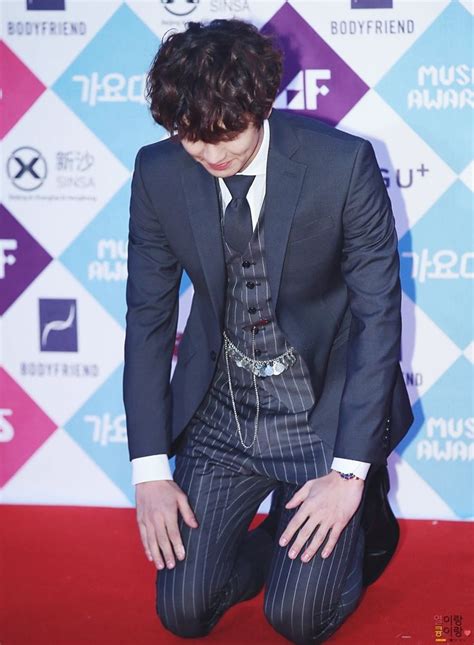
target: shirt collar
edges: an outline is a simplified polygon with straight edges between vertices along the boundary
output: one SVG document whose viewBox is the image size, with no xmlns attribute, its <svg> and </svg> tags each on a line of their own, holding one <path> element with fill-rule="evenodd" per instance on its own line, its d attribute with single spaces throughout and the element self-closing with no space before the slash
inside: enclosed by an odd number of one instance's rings
<svg viewBox="0 0 474 645">
<path fill-rule="evenodd" d="M 264 175 L 266 172 L 270 135 L 268 118 L 263 121 L 263 126 L 264 132 L 262 141 L 259 149 L 255 157 L 246 169 L 241 172 L 235 173 L 238 175 Z"/>
</svg>

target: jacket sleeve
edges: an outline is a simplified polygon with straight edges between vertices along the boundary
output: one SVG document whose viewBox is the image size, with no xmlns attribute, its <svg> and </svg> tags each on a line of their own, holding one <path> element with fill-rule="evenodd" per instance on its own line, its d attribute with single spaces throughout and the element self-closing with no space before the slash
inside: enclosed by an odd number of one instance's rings
<svg viewBox="0 0 474 645">
<path fill-rule="evenodd" d="M 364 139 L 357 150 L 343 213 L 343 244 L 341 262 L 342 275 L 347 287 L 352 317 L 347 352 L 346 378 L 342 394 L 338 426 L 334 450 L 334 457 L 357 459 L 375 464 L 384 463 L 387 455 L 383 440 L 386 419 L 390 413 L 392 394 L 401 353 L 401 288 L 399 274 L 398 240 L 391 203 L 371 143 Z"/>
<path fill-rule="evenodd" d="M 159 221 L 157 211 L 153 206 L 143 180 L 142 171 L 143 147 L 137 153 L 132 179 L 129 222 L 126 297 L 127 310 L 124 350 L 123 395 L 126 418 L 129 454 L 130 459 L 168 452 L 170 445 L 171 402 L 170 377 L 172 356 L 175 343 L 179 304 L 179 288 L 183 269 L 171 250 Z"/>
</svg>

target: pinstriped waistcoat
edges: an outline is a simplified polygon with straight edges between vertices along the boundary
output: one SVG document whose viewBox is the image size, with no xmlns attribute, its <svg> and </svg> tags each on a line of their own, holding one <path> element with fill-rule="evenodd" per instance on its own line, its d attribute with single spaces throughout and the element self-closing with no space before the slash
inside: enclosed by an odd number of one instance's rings
<svg viewBox="0 0 474 645">
<path fill-rule="evenodd" d="M 246 355 L 252 356 L 252 324 L 262 319 L 270 320 L 255 335 L 256 358 L 263 360 L 272 358 L 286 351 L 290 346 L 279 326 L 272 316 L 270 287 L 266 272 L 264 224 L 265 200 L 246 250 L 242 254 L 229 246 L 223 235 L 223 243 L 227 274 L 225 326 L 228 335 L 234 344 Z M 314 395 L 306 365 L 299 354 L 294 350 L 297 357 L 296 362 L 280 374 L 257 379 L 257 385 L 291 412 L 299 412 L 311 408 L 314 402 Z M 236 366 L 233 359 L 229 357 L 232 382 L 242 386 L 249 394 L 254 390 L 252 374 L 244 368 Z M 217 369 L 226 369 L 224 352 L 223 348 L 219 358 Z M 221 203 L 221 223 L 223 217 Z"/>
</svg>

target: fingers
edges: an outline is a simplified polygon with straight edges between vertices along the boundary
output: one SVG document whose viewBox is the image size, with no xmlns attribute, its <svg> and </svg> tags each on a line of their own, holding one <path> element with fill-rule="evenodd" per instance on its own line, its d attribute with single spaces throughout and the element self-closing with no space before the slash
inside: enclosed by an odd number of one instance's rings
<svg viewBox="0 0 474 645">
<path fill-rule="evenodd" d="M 147 524 L 147 531 L 148 541 L 155 565 L 159 569 L 163 569 L 165 566 L 165 562 L 169 569 L 174 565 L 174 560 L 171 556 L 171 548 L 164 523 L 161 521 L 156 520 L 155 523 Z"/>
<path fill-rule="evenodd" d="M 344 528 L 359 506 L 363 490 L 341 486 L 341 479 L 332 477 L 332 473 L 315 480 L 310 480 L 298 491 L 286 505 L 286 509 L 301 504 L 283 532 L 279 541 L 280 546 L 286 546 L 297 532 L 297 536 L 288 553 L 289 558 L 293 559 L 297 557 L 310 538 L 316 526 L 318 528 L 311 542 L 305 550 L 301 557 L 302 562 L 309 562 L 329 534 L 328 540 L 321 554 L 321 558 L 327 558 L 332 552 Z"/>
<path fill-rule="evenodd" d="M 139 533 L 140 531 L 140 536 L 145 553 L 149 561 L 154 560 L 148 541 L 147 533 L 146 528 L 144 524 L 138 521 Z M 158 568 L 164 568 L 163 567 L 162 562 L 160 567 L 155 563 Z"/>
<path fill-rule="evenodd" d="M 167 568 L 172 568 L 176 565 L 175 556 L 180 560 L 183 560 L 185 556 L 185 551 L 178 528 L 177 519 L 177 514 L 172 519 L 171 517 L 165 518 L 164 522 L 160 519 L 155 526 L 155 532 L 159 548 L 162 552 Z"/>
<path fill-rule="evenodd" d="M 340 528 L 333 527 L 330 532 L 328 540 L 325 546 L 321 555 L 323 558 L 327 558 L 332 552 L 341 534 L 344 527 Z"/>
<path fill-rule="evenodd" d="M 296 538 L 289 551 L 288 555 L 291 559 L 295 559 L 300 553 L 302 549 L 316 528 L 316 533 L 308 546 L 301 555 L 301 561 L 308 562 L 313 558 L 328 535 L 329 534 L 327 542 L 320 556 L 326 559 L 331 554 L 342 532 L 344 525 L 336 523 L 332 525 L 328 523 L 319 522 L 318 520 L 308 520 L 304 526 L 299 531 Z"/>
<path fill-rule="evenodd" d="M 289 543 L 295 533 L 298 529 L 305 521 L 309 516 L 309 511 L 303 505 L 294 515 L 288 524 L 286 528 L 280 537 L 279 542 L 280 546 L 284 546 Z M 317 524 L 313 524 L 313 529 L 315 525 Z"/>
<path fill-rule="evenodd" d="M 310 519 L 306 523 L 299 531 L 296 538 L 289 551 L 288 556 L 292 559 L 296 558 L 304 545 L 308 540 L 318 525 L 318 521 Z M 317 531 L 317 535 L 320 535 L 324 529 L 324 527 L 320 525 Z"/>
<path fill-rule="evenodd" d="M 309 562 L 316 553 L 325 539 L 328 532 L 329 532 L 329 538 L 321 554 L 321 558 L 327 558 L 333 550 L 342 532 L 342 528 L 338 525 L 333 525 L 332 527 L 326 526 L 317 532 L 307 549 L 304 552 L 301 558 L 303 562 Z"/>
<path fill-rule="evenodd" d="M 172 569 L 176 564 L 176 559 L 183 560 L 186 555 L 178 524 L 178 515 L 180 511 L 189 527 L 196 528 L 198 524 L 186 495 L 173 481 L 165 485 L 141 487 L 137 495 L 137 521 L 141 539 L 146 556 L 149 560 L 153 560 L 157 568 L 162 570 L 165 566 Z"/>
<path fill-rule="evenodd" d="M 157 543 L 155 532 L 153 525 L 142 520 L 138 519 L 137 522 L 139 529 L 141 539 L 146 556 L 149 561 L 154 561 L 155 566 L 159 569 L 164 569 L 164 563 L 160 552 Z"/>
<path fill-rule="evenodd" d="M 179 492 L 176 497 L 176 507 L 173 513 L 168 512 L 164 515 L 164 519 L 158 518 L 155 524 L 155 533 L 158 546 L 162 553 L 168 568 L 173 568 L 176 564 L 174 555 L 180 560 L 185 559 L 185 551 L 178 525 L 178 510 L 181 514 L 185 522 L 192 528 L 197 528 L 198 524 L 197 520 L 192 510 L 187 497 L 185 493 Z"/>
<path fill-rule="evenodd" d="M 163 520 L 157 517 L 153 518 L 148 517 L 145 519 L 138 520 L 138 525 L 142 542 L 147 558 L 154 561 L 155 566 L 159 569 L 163 569 L 165 565 L 163 561 L 167 561 L 167 566 L 174 565 L 174 560 L 171 554 L 171 548 L 167 532 Z"/>
<path fill-rule="evenodd" d="M 285 508 L 293 508 L 297 506 L 301 503 L 306 499 L 308 495 L 310 490 L 310 485 L 309 487 L 310 482 L 308 481 L 295 493 L 285 505 Z"/>
<path fill-rule="evenodd" d="M 288 553 L 288 557 L 292 559 L 296 558 L 317 527 L 316 532 L 311 542 L 304 552 L 301 557 L 302 562 L 309 562 L 318 550 L 326 538 L 329 532 L 329 538 L 321 555 L 324 558 L 328 557 L 331 553 L 346 523 L 339 518 L 328 516 L 327 510 L 323 509 L 316 515 L 313 507 L 306 500 L 294 515 L 280 537 L 279 542 L 280 546 L 286 546 L 293 538 L 296 533 L 296 537 Z M 293 499 L 302 491 L 300 489 Z"/>
<path fill-rule="evenodd" d="M 187 496 L 183 493 L 182 495 L 179 495 L 177 501 L 179 510 L 186 524 L 192 528 L 198 528 L 198 523 L 196 518 L 189 503 Z"/>
</svg>

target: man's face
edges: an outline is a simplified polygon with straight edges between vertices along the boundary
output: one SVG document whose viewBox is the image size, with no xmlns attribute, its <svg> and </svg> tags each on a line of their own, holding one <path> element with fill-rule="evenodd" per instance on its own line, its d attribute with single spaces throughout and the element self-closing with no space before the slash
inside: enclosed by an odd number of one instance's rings
<svg viewBox="0 0 474 645">
<path fill-rule="evenodd" d="M 208 143 L 201 141 L 192 142 L 184 138 L 180 140 L 186 151 L 212 175 L 218 177 L 229 177 L 245 169 L 256 155 L 263 139 L 263 126 L 257 129 L 254 124 L 249 124 L 245 130 L 237 134 L 233 139 L 216 143 Z"/>
</svg>

